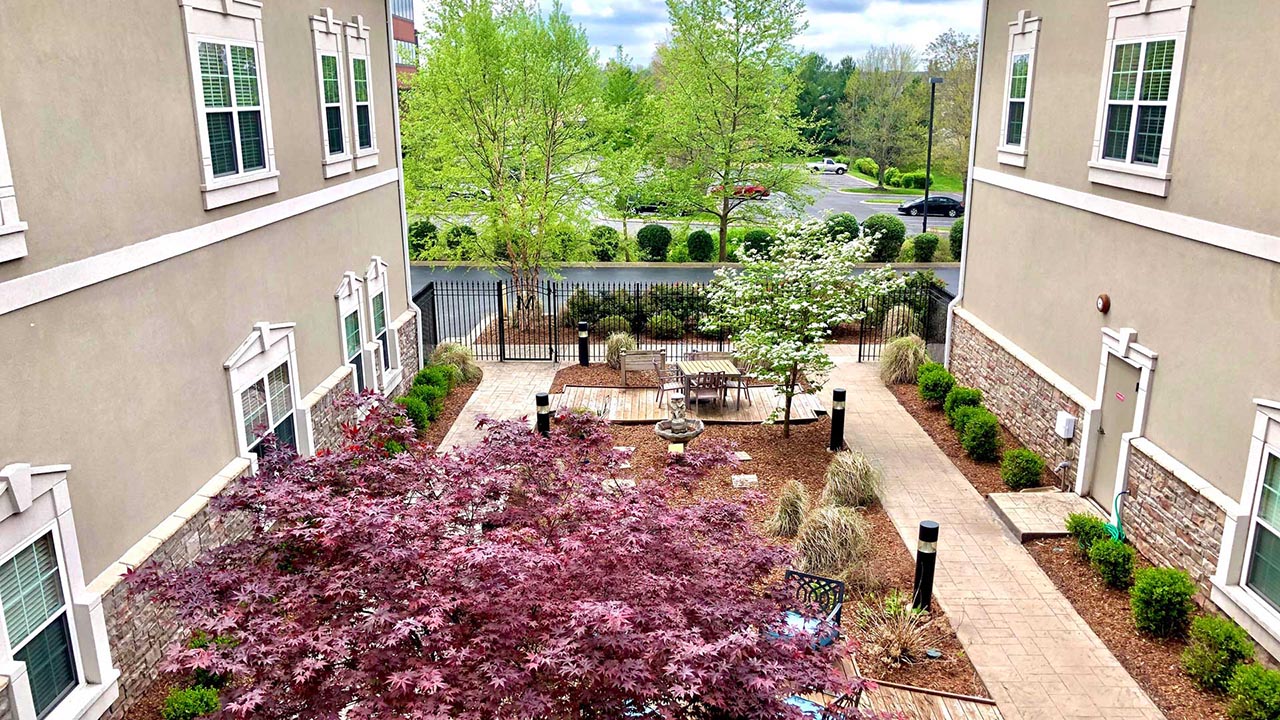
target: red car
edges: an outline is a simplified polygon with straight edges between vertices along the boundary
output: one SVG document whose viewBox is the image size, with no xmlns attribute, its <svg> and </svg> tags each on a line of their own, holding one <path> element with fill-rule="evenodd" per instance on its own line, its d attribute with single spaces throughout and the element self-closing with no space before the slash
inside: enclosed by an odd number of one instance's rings
<svg viewBox="0 0 1280 720">
<path fill-rule="evenodd" d="M 737 198 L 756 199 L 766 198 L 770 196 L 770 191 L 763 185 L 751 183 L 753 184 L 741 184 L 733 186 L 732 195 Z M 708 195 L 714 195 L 721 194 L 725 188 L 722 184 L 717 186 L 713 186 L 708 189 Z"/>
</svg>

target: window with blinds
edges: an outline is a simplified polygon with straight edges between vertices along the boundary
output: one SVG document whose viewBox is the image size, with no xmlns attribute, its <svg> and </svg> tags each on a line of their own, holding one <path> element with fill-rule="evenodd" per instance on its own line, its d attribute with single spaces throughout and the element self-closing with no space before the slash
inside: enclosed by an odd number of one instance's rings
<svg viewBox="0 0 1280 720">
<path fill-rule="evenodd" d="M 1030 55 L 1026 53 L 1021 53 L 1013 56 L 1010 71 L 1009 89 L 1005 143 L 1010 146 L 1022 146 L 1024 134 L 1023 130 L 1028 86 Z"/>
<path fill-rule="evenodd" d="M 371 111 L 368 72 L 368 61 L 364 58 L 352 58 L 352 66 L 357 133 L 357 147 L 362 150 L 372 148 L 373 144 L 371 120 Z"/>
<path fill-rule="evenodd" d="M 382 350 L 382 364 L 384 369 L 390 369 L 390 359 L 388 329 L 386 324 L 385 309 L 385 292 L 381 292 L 374 296 L 372 303 L 373 311 L 373 330 Z"/>
<path fill-rule="evenodd" d="M 338 58 L 334 55 L 321 55 L 321 64 L 323 101 L 327 139 L 327 151 L 329 155 L 341 155 L 344 151 L 342 126 L 341 89 L 338 67 Z"/>
<path fill-rule="evenodd" d="M 259 72 L 255 49 L 251 46 L 201 41 L 198 45 L 202 110 L 205 118 L 209 154 L 214 177 L 224 177 L 266 169 L 266 163 Z"/>
<path fill-rule="evenodd" d="M 344 319 L 345 345 L 345 351 L 347 362 L 354 366 L 357 382 L 357 387 L 360 392 L 366 389 L 363 364 L 360 358 L 361 334 L 358 310 L 347 315 Z"/>
<path fill-rule="evenodd" d="M 249 451 L 256 451 L 263 438 L 270 434 L 274 434 L 280 446 L 297 447 L 292 390 L 289 367 L 287 362 L 281 364 L 241 392 L 241 416 Z"/>
<path fill-rule="evenodd" d="M 0 602 L 14 659 L 25 663 L 37 715 L 43 719 L 79 682 L 72 646 L 66 601 L 63 594 L 61 572 L 52 534 L 47 534 L 18 552 L 0 567 Z"/>
<path fill-rule="evenodd" d="M 1171 39 L 1118 44 L 1114 47 L 1109 79 L 1105 126 L 1103 134 L 1102 157 L 1109 160 L 1146 165 L 1159 165 L 1172 82 L 1175 42 Z"/>
</svg>

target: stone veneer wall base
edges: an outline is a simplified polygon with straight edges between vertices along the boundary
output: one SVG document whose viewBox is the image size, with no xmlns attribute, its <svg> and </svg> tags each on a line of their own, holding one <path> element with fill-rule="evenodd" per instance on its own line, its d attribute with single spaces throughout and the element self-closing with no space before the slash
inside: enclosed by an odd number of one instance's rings
<svg viewBox="0 0 1280 720">
<path fill-rule="evenodd" d="M 418 370 L 422 367 L 421 362 L 417 320 L 417 316 L 412 311 L 406 311 L 397 321 L 393 328 L 397 334 L 399 345 L 401 366 L 404 371 L 398 387 L 391 395 L 399 396 L 407 393 L 412 386 L 413 379 Z"/>
</svg>

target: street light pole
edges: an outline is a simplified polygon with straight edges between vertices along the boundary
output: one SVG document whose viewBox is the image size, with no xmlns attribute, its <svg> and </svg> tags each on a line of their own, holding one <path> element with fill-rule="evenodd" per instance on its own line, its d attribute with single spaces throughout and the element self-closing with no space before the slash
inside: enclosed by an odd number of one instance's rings
<svg viewBox="0 0 1280 720">
<path fill-rule="evenodd" d="M 927 232 L 927 225 L 930 208 L 929 202 L 931 179 L 931 161 L 933 137 L 935 99 L 937 86 L 945 81 L 943 77 L 929 77 L 930 95 L 929 120 L 924 197 L 924 203 L 922 211 L 922 232 Z"/>
</svg>

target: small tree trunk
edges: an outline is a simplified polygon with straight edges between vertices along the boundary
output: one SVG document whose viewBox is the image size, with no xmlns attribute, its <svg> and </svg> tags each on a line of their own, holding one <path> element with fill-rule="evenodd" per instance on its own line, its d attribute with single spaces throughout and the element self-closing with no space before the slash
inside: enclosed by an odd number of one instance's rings
<svg viewBox="0 0 1280 720">
<path fill-rule="evenodd" d="M 729 220 L 729 200 L 725 197 L 722 201 L 721 212 L 719 216 L 719 261 L 724 263 L 727 259 L 727 236 Z"/>
<path fill-rule="evenodd" d="M 784 438 L 790 438 L 790 425 L 792 402 L 796 390 L 798 379 L 798 366 L 793 365 L 789 374 L 789 379 L 785 394 L 784 417 Z"/>
<path fill-rule="evenodd" d="M 513 267 L 512 271 L 516 294 L 516 306 L 511 317 L 512 326 L 522 328 L 535 327 L 540 315 L 538 304 L 538 284 L 539 276 L 536 268 Z"/>
</svg>

